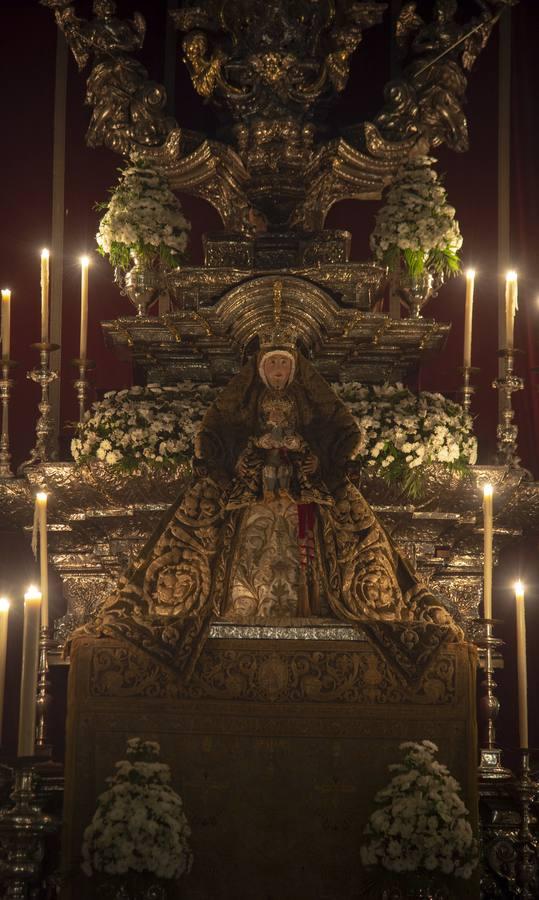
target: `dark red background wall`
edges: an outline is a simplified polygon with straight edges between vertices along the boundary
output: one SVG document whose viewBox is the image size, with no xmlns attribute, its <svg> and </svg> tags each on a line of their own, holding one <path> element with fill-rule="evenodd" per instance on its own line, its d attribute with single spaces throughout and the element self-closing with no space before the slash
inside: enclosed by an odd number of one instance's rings
<svg viewBox="0 0 539 900">
<path fill-rule="evenodd" d="M 0 205 L 0 285 L 12 288 L 12 357 L 18 361 L 12 409 L 11 439 L 15 465 L 24 460 L 33 444 L 38 388 L 24 377 L 37 360 L 29 345 L 39 339 L 39 252 L 51 242 L 52 152 L 55 60 L 57 33 L 52 14 L 35 0 L 3 1 L 0 14 L 2 41 L 0 56 L 0 140 L 1 180 Z M 503 274 L 497 270 L 497 170 L 498 38 L 494 36 L 471 73 L 468 97 L 470 151 L 460 156 L 443 149 L 437 154 L 451 201 L 455 206 L 464 237 L 463 263 L 477 268 L 473 361 L 480 369 L 474 406 L 481 462 L 494 461 L 497 395 L 490 386 L 497 367 L 497 293 Z M 132 312 L 132 307 L 113 284 L 110 265 L 94 252 L 98 215 L 94 208 L 114 183 L 121 158 L 105 150 L 89 150 L 83 141 L 90 114 L 84 103 L 85 77 L 79 74 L 70 55 L 68 70 L 61 413 L 64 424 L 77 416 L 69 361 L 78 354 L 79 302 L 79 255 L 91 253 L 89 355 L 97 364 L 93 383 L 97 392 L 124 386 L 132 379 L 129 365 L 117 361 L 103 346 L 99 321 Z M 516 324 L 516 345 L 526 351 L 519 367 L 527 382 L 527 390 L 515 398 L 523 463 L 539 477 L 536 447 L 539 436 L 539 399 L 532 369 L 539 364 L 537 339 L 539 310 L 539 190 L 537 168 L 539 124 L 539 61 L 535 43 L 539 30 L 539 8 L 533 0 L 523 0 L 512 12 L 512 264 L 519 272 L 520 309 Z M 389 75 L 388 27 L 368 31 L 353 63 L 350 83 L 332 112 L 329 124 L 331 129 L 372 116 L 381 104 L 382 88 Z M 21 597 L 34 568 L 26 537 L 8 532 L 5 522 L 0 533 L 0 592 L 9 593 L 17 605 L 11 616 L 7 725 L 4 730 L 4 746 L 12 748 L 18 689 L 18 665 Z M 458 391 L 462 344 L 464 293 L 463 281 L 457 278 L 445 286 L 425 313 L 453 324 L 445 351 L 428 362 L 420 373 L 420 387 L 454 394 Z M 506 620 L 504 636 L 512 643 L 513 611 L 510 584 L 520 573 L 529 587 L 529 627 L 532 641 L 539 633 L 539 593 L 535 541 L 522 541 L 518 549 L 508 554 L 497 574 L 496 614 Z M 125 0 L 119 3 L 120 16 L 138 9 L 147 17 L 148 33 L 141 58 L 155 80 L 163 81 L 165 0 Z M 353 259 L 368 259 L 368 238 L 377 204 L 342 202 L 331 210 L 327 226 L 348 228 L 353 234 Z M 182 127 L 215 133 L 215 116 L 194 92 L 182 62 L 177 61 L 176 116 Z M 181 199 L 193 225 L 192 260 L 202 259 L 201 234 L 220 227 L 217 214 L 206 204 L 187 197 Z M 506 712 L 499 727 L 507 745 L 517 742 L 513 709 L 515 694 L 513 653 L 509 648 L 506 670 L 501 677 Z M 77 3 L 78 14 L 88 14 L 88 2 Z M 531 658 L 531 680 L 536 682 L 539 671 Z M 69 429 L 63 431 L 62 446 L 67 453 Z M 539 740 L 536 724 L 531 723 L 531 740 Z M 61 612 L 61 599 L 57 591 L 56 608 Z"/>
</svg>

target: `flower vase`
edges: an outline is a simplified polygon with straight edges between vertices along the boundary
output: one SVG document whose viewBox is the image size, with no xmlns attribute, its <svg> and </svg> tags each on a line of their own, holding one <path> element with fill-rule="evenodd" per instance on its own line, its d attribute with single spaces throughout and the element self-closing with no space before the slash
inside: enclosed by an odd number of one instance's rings
<svg viewBox="0 0 539 900">
<path fill-rule="evenodd" d="M 451 900 L 451 895 L 447 886 L 447 879 L 431 873 L 425 872 L 412 877 L 407 887 L 407 891 L 406 895 L 407 900 Z"/>
<path fill-rule="evenodd" d="M 413 275 L 408 272 L 401 272 L 398 281 L 398 291 L 412 318 L 418 318 L 422 317 L 422 309 L 431 298 L 437 295 L 438 290 L 443 282 L 443 277 L 440 275 L 434 275 L 427 271 L 425 271 L 417 275 Z"/>
<path fill-rule="evenodd" d="M 149 308 L 159 297 L 164 291 L 164 277 L 161 268 L 134 255 L 134 264 L 130 270 L 126 272 L 123 280 L 125 292 L 136 308 L 138 317 L 146 315 Z"/>
<path fill-rule="evenodd" d="M 381 896 L 381 900 L 452 900 L 452 895 L 447 885 L 447 880 L 428 872 L 403 875 L 401 879 L 384 887 Z"/>
<path fill-rule="evenodd" d="M 148 872 L 127 872 L 123 874 L 106 875 L 105 873 L 95 877 L 96 887 L 96 895 L 102 900 L 173 900 L 173 889 L 178 883 L 168 879 L 160 878 Z"/>
</svg>

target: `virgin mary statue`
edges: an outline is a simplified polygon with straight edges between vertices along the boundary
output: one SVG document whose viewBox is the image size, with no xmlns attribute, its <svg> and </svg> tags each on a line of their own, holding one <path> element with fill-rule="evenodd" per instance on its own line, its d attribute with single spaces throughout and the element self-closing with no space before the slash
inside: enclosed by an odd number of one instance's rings
<svg viewBox="0 0 539 900">
<path fill-rule="evenodd" d="M 458 632 L 442 603 L 423 585 L 395 548 L 347 471 L 359 445 L 360 431 L 352 415 L 309 361 L 296 349 L 292 335 L 278 328 L 261 340 L 260 349 L 220 393 L 205 416 L 196 441 L 192 475 L 140 556 L 86 630 L 133 641 L 188 675 L 192 670 L 213 619 L 288 624 L 320 616 L 365 626 L 374 622 L 427 623 L 449 627 L 442 630 L 456 636 Z"/>
</svg>

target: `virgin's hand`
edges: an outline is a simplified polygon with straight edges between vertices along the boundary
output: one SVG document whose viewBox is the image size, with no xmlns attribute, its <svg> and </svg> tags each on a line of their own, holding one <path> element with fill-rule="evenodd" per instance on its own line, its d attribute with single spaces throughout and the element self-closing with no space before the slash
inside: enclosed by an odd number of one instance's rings
<svg viewBox="0 0 539 900">
<path fill-rule="evenodd" d="M 301 466 L 302 471 L 307 475 L 311 475 L 315 472 L 318 467 L 318 459 L 315 455 L 311 453 L 305 459 Z"/>
<path fill-rule="evenodd" d="M 249 472 L 249 467 L 246 460 L 240 457 L 237 463 L 236 468 L 238 473 L 241 477 L 245 477 Z"/>
</svg>

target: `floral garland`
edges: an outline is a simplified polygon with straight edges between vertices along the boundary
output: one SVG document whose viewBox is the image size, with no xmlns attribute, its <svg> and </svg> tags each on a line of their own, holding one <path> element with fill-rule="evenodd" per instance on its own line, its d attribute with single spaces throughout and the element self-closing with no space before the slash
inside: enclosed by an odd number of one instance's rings
<svg viewBox="0 0 539 900">
<path fill-rule="evenodd" d="M 186 256 L 190 224 L 184 215 L 179 200 L 171 190 L 165 177 L 146 165 L 139 163 L 122 170 L 118 185 L 111 192 L 111 199 L 97 207 L 106 211 L 101 220 L 96 238 L 99 252 L 103 255 L 108 255 L 112 266 L 127 270 L 133 257 L 137 257 L 149 265 L 159 258 L 172 268 L 179 265 Z"/>
<path fill-rule="evenodd" d="M 425 392 L 415 395 L 401 384 L 367 385 L 351 382 L 344 384 L 333 384 L 333 389 L 350 410 L 361 430 L 362 438 L 357 457 L 369 470 L 402 487 L 412 495 L 420 493 L 425 467 L 433 463 L 442 463 L 452 471 L 463 472 L 477 460 L 477 442 L 472 430 L 472 419 L 459 404 L 449 401 L 440 394 Z M 88 411 L 71 445 L 73 459 L 80 464 L 96 459 L 130 473 L 144 464 L 156 467 L 170 467 L 190 462 L 193 452 L 194 438 L 207 409 L 220 389 L 208 385 L 185 382 L 174 387 L 162 387 L 156 384 L 108 393 Z"/>
<path fill-rule="evenodd" d="M 177 387 L 162 387 L 153 383 L 145 387 L 136 386 L 125 390 L 108 392 L 102 401 L 96 402 L 86 414 L 71 444 L 72 456 L 77 463 L 83 464 L 95 459 L 130 473 L 144 464 L 152 466 L 173 467 L 191 460 L 195 433 L 217 392 L 210 386 L 185 382 Z"/>
<path fill-rule="evenodd" d="M 127 759 L 116 763 L 116 774 L 106 780 L 111 787 L 98 796 L 96 811 L 89 826 L 85 829 L 82 850 L 84 873 L 89 876 L 95 873 L 122 874 L 129 872 L 147 872 L 166 879 L 175 879 L 191 869 L 192 857 L 188 841 L 191 831 L 184 813 L 181 799 L 170 785 L 171 775 L 169 766 L 156 761 L 160 751 L 159 743 L 133 738 L 127 741 Z"/>
<path fill-rule="evenodd" d="M 334 384 L 333 388 L 353 414 L 362 432 L 362 440 L 357 456 L 372 472 L 380 475 L 389 482 L 401 485 L 412 497 L 421 493 L 425 466 L 435 463 L 442 463 L 451 470 L 462 473 L 477 461 L 477 441 L 473 433 L 473 420 L 460 404 L 452 402 L 439 393 L 421 392 L 416 395 L 401 384 L 366 385 L 354 382 L 343 384 Z"/>
<path fill-rule="evenodd" d="M 447 275 L 456 274 L 460 269 L 459 251 L 462 245 L 462 239 L 454 208 L 448 204 L 446 192 L 431 164 L 436 161 L 427 155 L 409 159 L 397 174 L 387 191 L 384 205 L 377 214 L 375 226 L 370 239 L 370 245 L 376 261 L 396 272 L 402 265 L 411 276 L 417 276 L 425 272 Z"/>
<path fill-rule="evenodd" d="M 450 774 L 447 767 L 437 761 L 434 756 L 438 749 L 434 743 L 425 740 L 420 743 L 404 742 L 398 748 L 405 751 L 404 762 L 388 766 L 389 770 L 395 773 L 388 786 L 376 794 L 375 802 L 381 807 L 371 814 L 364 833 L 372 839 L 359 850 L 364 866 L 379 866 L 393 873 L 415 872 L 419 870 L 435 871 L 469 880 L 478 862 L 478 849 L 469 820 L 469 813 L 460 795 L 460 785 Z"/>
</svg>

